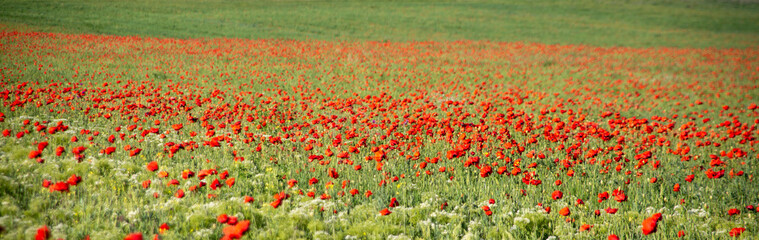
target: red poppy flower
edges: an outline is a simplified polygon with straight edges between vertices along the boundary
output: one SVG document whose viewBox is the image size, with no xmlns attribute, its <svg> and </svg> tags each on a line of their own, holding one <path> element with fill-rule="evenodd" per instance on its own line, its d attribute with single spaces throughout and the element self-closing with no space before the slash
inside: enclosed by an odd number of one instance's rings
<svg viewBox="0 0 759 240">
<path fill-rule="evenodd" d="M 500 175 L 504 175 L 502 174 L 507 173 L 508 169 L 506 166 L 502 166 L 498 168 L 496 172 Z"/>
<path fill-rule="evenodd" d="M 41 156 L 41 151 L 36 150 L 32 150 L 29 154 L 28 157 L 29 159 L 33 159 L 37 158 Z"/>
<path fill-rule="evenodd" d="M 582 232 L 590 230 L 593 226 L 594 225 L 584 224 L 580 227 L 579 232 Z"/>
<path fill-rule="evenodd" d="M 130 158 L 131 156 L 135 156 L 139 154 L 140 153 L 142 149 L 136 148 L 131 150 L 130 150 L 129 154 Z"/>
<path fill-rule="evenodd" d="M 113 154 L 111 153 L 115 152 L 116 148 L 114 147 L 109 147 L 105 148 L 102 152 L 103 154 L 108 155 Z"/>
<path fill-rule="evenodd" d="M 229 216 L 229 218 L 227 222 L 228 225 L 234 225 L 238 223 L 238 218 L 234 216 Z"/>
<path fill-rule="evenodd" d="M 188 169 L 186 169 L 182 171 L 182 177 L 183 179 L 187 179 L 193 177 L 195 173 L 192 171 Z"/>
<path fill-rule="evenodd" d="M 563 216 L 567 216 L 571 214 L 571 213 L 568 207 L 566 207 L 562 208 L 559 212 L 559 214 Z"/>
<path fill-rule="evenodd" d="M 627 200 L 627 196 L 622 192 L 621 192 L 615 196 L 615 200 L 618 202 L 623 202 Z"/>
<path fill-rule="evenodd" d="M 321 200 L 326 200 L 331 199 L 331 196 L 325 193 L 323 193 L 320 197 Z"/>
<path fill-rule="evenodd" d="M 287 183 L 289 187 L 290 188 L 294 187 L 298 182 L 298 181 L 294 179 L 289 179 Z"/>
<path fill-rule="evenodd" d="M 335 169 L 333 168 L 329 168 L 328 173 L 329 176 L 335 179 L 339 177 L 339 175 Z"/>
<path fill-rule="evenodd" d="M 738 237 L 747 229 L 743 228 L 734 228 L 729 232 L 729 236 L 734 237 Z"/>
<path fill-rule="evenodd" d="M 143 238 L 142 233 L 133 233 L 128 235 L 123 239 L 126 240 L 143 240 Z"/>
<path fill-rule="evenodd" d="M 178 180 L 176 179 L 172 179 L 168 181 L 167 186 L 175 185 L 179 185 L 180 184 Z"/>
<path fill-rule="evenodd" d="M 73 174 L 67 179 L 67 183 L 70 185 L 75 186 L 80 182 L 81 182 L 81 177 L 74 174 Z"/>
<path fill-rule="evenodd" d="M 734 208 L 728 210 L 728 215 L 731 216 L 739 214 L 741 212 L 738 209 Z"/>
<path fill-rule="evenodd" d="M 309 181 L 309 185 L 311 185 L 315 184 L 319 182 L 318 179 L 315 178 L 311 178 Z"/>
<path fill-rule="evenodd" d="M 229 219 L 228 215 L 226 214 L 222 214 L 218 216 L 217 217 L 217 221 L 220 223 L 226 223 Z"/>
<path fill-rule="evenodd" d="M 642 224 L 643 225 L 642 230 L 644 235 L 648 235 L 652 233 L 656 232 L 657 224 L 657 220 L 656 220 L 652 218 L 647 218 L 649 219 L 644 220 Z"/>
<path fill-rule="evenodd" d="M 58 182 L 50 186 L 49 191 L 50 189 L 50 192 L 56 191 L 63 192 L 68 192 L 69 190 L 69 183 L 67 182 Z"/>
<path fill-rule="evenodd" d="M 396 198 L 392 197 L 394 198 L 391 198 L 389 206 L 390 208 L 399 206 L 399 204 Z"/>
<path fill-rule="evenodd" d="M 163 234 L 166 231 L 170 229 L 170 228 L 167 223 L 162 223 L 159 227 L 159 233 Z"/>
<path fill-rule="evenodd" d="M 177 190 L 177 191 L 174 196 L 177 198 L 181 198 L 180 199 L 184 197 L 185 195 L 184 191 L 181 189 Z"/>
<path fill-rule="evenodd" d="M 389 211 L 388 208 L 386 208 L 382 210 L 381 209 L 380 214 L 384 216 L 393 213 Z"/>
<path fill-rule="evenodd" d="M 492 212 L 489 206 L 486 205 L 481 207 L 487 216 L 491 216 L 492 214 Z"/>
<path fill-rule="evenodd" d="M 695 176 L 696 175 L 688 175 L 685 179 L 685 181 L 690 182 L 692 182 L 694 180 Z"/>
<path fill-rule="evenodd" d="M 38 142 L 37 150 L 41 152 L 45 150 L 44 149 L 50 144 L 47 142 L 40 142 L 39 144 Z"/>
<path fill-rule="evenodd" d="M 204 169 L 199 171 L 198 178 L 199 180 L 203 180 L 206 177 L 210 175 L 214 175 L 216 174 L 216 170 L 214 169 Z"/>
<path fill-rule="evenodd" d="M 719 171 L 713 171 L 712 168 L 710 168 L 706 170 L 705 173 L 709 179 L 718 179 L 725 175 L 724 174 L 725 170 L 724 169 Z"/>
<path fill-rule="evenodd" d="M 219 180 L 220 179 L 214 179 L 210 185 L 209 186 L 212 190 L 216 190 L 220 185 L 221 187 L 221 184 Z"/>
<path fill-rule="evenodd" d="M 492 168 L 488 165 L 486 165 L 480 168 L 480 176 L 484 178 L 488 177 L 492 172 Z"/>
<path fill-rule="evenodd" d="M 35 240 L 45 240 L 49 238 L 50 238 L 51 232 L 49 228 L 45 225 L 39 228 L 38 228 L 35 236 Z"/>
<path fill-rule="evenodd" d="M 604 193 L 599 193 L 598 196 L 598 201 L 599 203 L 605 201 L 603 200 L 607 200 L 609 197 L 609 193 L 607 192 L 602 192 Z"/>
<path fill-rule="evenodd" d="M 75 155 L 81 155 L 81 153 L 83 153 L 86 149 L 87 148 L 83 146 L 80 146 L 73 148 L 72 153 Z"/>
<path fill-rule="evenodd" d="M 281 205 L 282 201 L 289 198 L 291 196 L 288 194 L 283 193 L 285 192 L 282 192 L 275 194 L 274 197 L 275 200 L 270 204 L 273 208 L 277 208 Z"/>
<path fill-rule="evenodd" d="M 644 235 L 648 235 L 657 231 L 657 224 L 658 222 L 661 218 L 661 214 L 658 213 L 644 220 L 642 224 L 642 231 Z"/>
<path fill-rule="evenodd" d="M 61 156 L 65 151 L 66 150 L 62 147 L 60 146 L 56 148 L 55 151 L 55 155 L 57 156 Z"/>
<path fill-rule="evenodd" d="M 562 198 L 563 197 L 563 193 L 561 191 L 557 190 L 553 192 L 552 195 L 551 194 L 553 200 L 558 200 Z"/>
<path fill-rule="evenodd" d="M 245 221 L 240 221 L 233 225 L 228 226 L 223 229 L 222 231 L 224 234 L 224 238 L 229 239 L 238 239 L 242 238 L 243 234 L 248 231 L 250 222 L 249 220 L 243 220 Z"/>
</svg>

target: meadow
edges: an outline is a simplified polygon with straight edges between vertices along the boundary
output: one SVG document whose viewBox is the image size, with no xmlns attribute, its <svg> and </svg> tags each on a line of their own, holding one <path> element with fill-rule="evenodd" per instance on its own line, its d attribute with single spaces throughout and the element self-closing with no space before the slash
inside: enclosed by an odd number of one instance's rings
<svg viewBox="0 0 759 240">
<path fill-rule="evenodd" d="M 118 1 L 82 0 L 0 0 L 0 23 L 17 27 L 29 27 L 36 31 L 178 38 L 229 38 L 349 41 L 436 41 L 481 40 L 507 42 L 530 42 L 550 44 L 585 44 L 604 47 L 626 46 L 631 47 L 648 47 L 743 48 L 759 46 L 759 5 L 753 0 L 626 0 L 621 1 L 587 0 L 566 1 L 554 0 L 528 1 L 431 1 L 427 0 L 405 1 L 311 1 L 271 0 L 261 1 L 215 0 L 192 1 L 184 0 L 159 1 L 153 0 Z"/>
<path fill-rule="evenodd" d="M 579 2 L 575 4 L 548 2 L 301 2 L 159 1 L 112 2 L 78 1 L 3 1 L 0 17 L 0 239 L 578 239 L 752 239 L 759 236 L 757 175 L 759 107 L 759 57 L 756 5 L 750 2 L 672 1 Z"/>
</svg>

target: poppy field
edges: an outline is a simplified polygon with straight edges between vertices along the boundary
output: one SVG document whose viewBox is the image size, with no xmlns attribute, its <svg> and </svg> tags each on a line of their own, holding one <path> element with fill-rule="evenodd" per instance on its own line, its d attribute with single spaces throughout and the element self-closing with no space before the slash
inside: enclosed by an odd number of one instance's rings
<svg viewBox="0 0 759 240">
<path fill-rule="evenodd" d="M 52 33 L 2 28 L 0 40 L 0 239 L 551 239 L 752 239 L 759 236 L 757 175 L 759 107 L 759 48 L 644 48 L 486 41 L 344 41 L 217 38 L 174 38 Z"/>
</svg>

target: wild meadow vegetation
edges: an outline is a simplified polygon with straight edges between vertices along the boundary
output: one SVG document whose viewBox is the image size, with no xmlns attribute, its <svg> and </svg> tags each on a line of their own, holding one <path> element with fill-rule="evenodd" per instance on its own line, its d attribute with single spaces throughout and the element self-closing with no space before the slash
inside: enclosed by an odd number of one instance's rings
<svg viewBox="0 0 759 240">
<path fill-rule="evenodd" d="M 633 0 L 609 1 L 605 0 L 477 1 L 308 1 L 268 0 L 264 1 L 214 0 L 193 1 L 183 0 L 160 1 L 152 0 L 117 1 L 85 0 L 0 0 L 0 22 L 12 26 L 30 27 L 36 31 L 178 38 L 224 38 L 361 41 L 390 41 L 394 42 L 419 41 L 483 40 L 505 42 L 532 42 L 550 44 L 583 44 L 606 47 L 622 46 L 635 47 L 684 47 L 707 48 L 756 47 L 759 43 L 759 4 L 754 0 Z"/>
<path fill-rule="evenodd" d="M 0 239 L 588 239 L 752 239 L 759 236 L 757 175 L 759 107 L 759 21 L 754 3 L 723 1 L 442 2 L 323 2 L 145 1 L 104 3 L 93 1 L 3 1 L 0 17 Z"/>
</svg>

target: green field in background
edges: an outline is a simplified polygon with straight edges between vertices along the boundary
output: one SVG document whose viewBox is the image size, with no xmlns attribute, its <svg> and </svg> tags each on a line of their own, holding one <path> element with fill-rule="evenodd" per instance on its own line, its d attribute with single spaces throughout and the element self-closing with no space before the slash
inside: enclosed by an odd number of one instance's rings
<svg viewBox="0 0 759 240">
<path fill-rule="evenodd" d="M 759 46 L 759 4 L 748 1 L 525 1 L 349 1 L 345 2 L 305 1 L 74 1 L 67 0 L 50 1 L 1 0 L 0 25 L 42 31 L 183 38 L 216 37 L 240 38 L 289 39 L 403 41 L 424 41 L 479 40 L 536 42 L 554 44 L 584 44 L 598 46 L 616 46 L 649 47 L 653 46 L 734 48 Z"/>
</svg>

